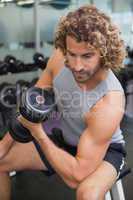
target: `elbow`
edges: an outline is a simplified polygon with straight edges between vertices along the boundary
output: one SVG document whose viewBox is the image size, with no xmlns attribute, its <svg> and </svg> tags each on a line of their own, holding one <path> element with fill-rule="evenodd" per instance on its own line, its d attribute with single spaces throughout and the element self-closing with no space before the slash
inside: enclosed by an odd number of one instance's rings
<svg viewBox="0 0 133 200">
<path fill-rule="evenodd" d="M 81 175 L 83 176 L 76 175 L 78 176 L 74 176 L 73 178 L 74 179 L 70 181 L 66 180 L 68 181 L 65 180 L 65 182 L 69 188 L 74 189 L 76 190 L 79 186 L 82 181 L 84 180 L 85 176 Z"/>
<path fill-rule="evenodd" d="M 74 179 L 75 177 L 76 183 L 80 184 L 82 181 L 83 181 L 86 176 L 83 174 L 77 174 L 79 173 L 75 174 Z"/>
<path fill-rule="evenodd" d="M 69 188 L 73 189 L 77 189 L 79 185 L 80 184 L 76 181 L 70 181 L 66 180 L 64 181 Z"/>
<path fill-rule="evenodd" d="M 78 188 L 79 184 L 79 183 L 72 175 L 70 179 L 70 177 L 65 177 L 63 176 L 61 177 L 65 183 L 69 188 L 74 189 Z"/>
<path fill-rule="evenodd" d="M 87 177 L 91 175 L 95 170 L 95 168 L 91 168 L 87 167 L 89 168 L 83 168 L 74 172 L 73 176 L 76 183 L 78 183 L 78 185 Z"/>
<path fill-rule="evenodd" d="M 73 176 L 73 179 L 68 181 L 65 181 L 68 186 L 72 189 L 77 189 L 78 187 L 85 178 L 95 171 L 96 170 L 92 170 L 88 172 L 88 169 L 87 171 L 83 170 L 79 170 L 81 171 L 77 170 L 75 173 L 74 171 L 72 178 Z"/>
<path fill-rule="evenodd" d="M 82 169 L 78 170 L 75 170 L 71 175 L 71 177 L 67 178 L 69 177 L 65 178 L 63 177 L 64 182 L 66 183 L 69 188 L 73 189 L 77 189 L 78 187 L 84 179 L 92 173 L 94 173 L 92 172 L 96 170 L 92 170 L 88 172 L 88 170 Z"/>
</svg>

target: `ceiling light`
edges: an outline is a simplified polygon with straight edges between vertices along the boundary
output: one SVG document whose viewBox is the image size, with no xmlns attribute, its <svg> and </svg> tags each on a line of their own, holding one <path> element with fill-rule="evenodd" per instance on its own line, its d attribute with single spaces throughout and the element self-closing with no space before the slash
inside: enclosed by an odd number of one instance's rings
<svg viewBox="0 0 133 200">
<path fill-rule="evenodd" d="M 54 1 L 52 0 L 41 0 L 40 2 L 48 3 Z"/>
<path fill-rule="evenodd" d="M 1 0 L 1 3 L 13 2 L 15 0 Z"/>
</svg>

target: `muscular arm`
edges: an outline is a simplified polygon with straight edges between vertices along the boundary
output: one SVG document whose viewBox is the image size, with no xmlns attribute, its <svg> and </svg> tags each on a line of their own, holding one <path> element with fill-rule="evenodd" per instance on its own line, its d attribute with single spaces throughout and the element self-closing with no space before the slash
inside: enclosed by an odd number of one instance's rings
<svg viewBox="0 0 133 200">
<path fill-rule="evenodd" d="M 14 140 L 8 132 L 7 132 L 3 138 L 4 139 L 0 140 L 0 159 L 2 159 L 5 155 L 6 157 L 7 152 L 8 153 L 14 142 Z"/>
<path fill-rule="evenodd" d="M 48 87 L 52 87 L 52 83 L 55 69 L 58 68 L 62 67 L 63 65 L 63 56 L 60 50 L 57 50 L 55 49 L 47 64 L 47 66 L 45 70 L 43 72 L 36 85 L 38 87 L 43 88 Z M 14 142 L 14 140 L 8 132 L 7 135 L 6 133 L 4 137 L 0 142 L 0 159 L 4 157 L 7 154 Z"/>
<path fill-rule="evenodd" d="M 60 50 L 56 49 L 53 52 L 53 53 L 48 61 L 46 68 L 43 72 L 38 81 L 36 85 L 38 87 L 43 88 L 48 87 L 52 87 L 52 84 L 55 73 L 64 65 L 64 60 L 62 59 L 64 59 L 62 54 Z"/>
<path fill-rule="evenodd" d="M 121 93 L 117 92 L 111 92 L 98 102 L 93 108 L 86 116 L 86 121 L 87 127 L 80 138 L 79 142 L 76 156 L 74 157 L 68 153 L 54 145 L 52 141 L 48 138 L 46 134 L 40 132 L 39 129 L 36 139 L 40 145 L 45 155 L 55 170 L 70 187 L 76 188 L 81 181 L 96 170 L 96 169 L 101 163 L 105 155 L 110 142 L 111 137 L 119 125 L 122 118 L 124 109 L 123 106 L 123 97 Z"/>
</svg>

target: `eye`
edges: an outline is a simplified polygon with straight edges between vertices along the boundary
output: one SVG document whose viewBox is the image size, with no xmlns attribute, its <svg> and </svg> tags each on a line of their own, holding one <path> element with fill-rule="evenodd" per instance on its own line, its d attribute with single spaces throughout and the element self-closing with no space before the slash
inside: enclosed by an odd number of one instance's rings
<svg viewBox="0 0 133 200">
<path fill-rule="evenodd" d="M 71 52 L 67 51 L 69 52 L 67 52 L 68 56 L 75 57 L 75 54 Z"/>
<path fill-rule="evenodd" d="M 82 55 L 83 58 L 86 59 L 91 58 L 96 54 L 94 53 L 90 53 Z"/>
<path fill-rule="evenodd" d="M 87 54 L 89 55 L 83 55 L 82 57 L 86 59 L 93 57 L 93 55 L 91 54 Z"/>
<path fill-rule="evenodd" d="M 75 54 L 69 52 L 68 54 L 72 57 L 76 56 L 75 55 Z"/>
</svg>

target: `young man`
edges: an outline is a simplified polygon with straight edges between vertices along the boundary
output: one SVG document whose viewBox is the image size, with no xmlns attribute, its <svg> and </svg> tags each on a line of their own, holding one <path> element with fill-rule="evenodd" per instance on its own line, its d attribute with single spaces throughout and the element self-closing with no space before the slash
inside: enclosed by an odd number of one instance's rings
<svg viewBox="0 0 133 200">
<path fill-rule="evenodd" d="M 116 180 L 124 164 L 125 151 L 124 146 L 125 142 L 120 129 L 120 124 L 124 111 L 124 93 L 120 84 L 111 69 L 117 69 L 121 67 L 125 54 L 124 44 L 120 38 L 118 29 L 112 23 L 110 18 L 93 6 L 84 6 L 62 18 L 55 34 L 55 45 L 56 49 L 50 59 L 46 68 L 36 86 L 43 88 L 50 86 L 54 88 L 59 114 L 60 112 L 60 126 L 63 132 L 63 137 L 68 149 L 63 149 L 55 145 L 49 138 L 43 125 L 41 124 L 35 124 L 28 121 L 22 117 L 19 119 L 23 125 L 29 129 L 35 140 L 34 144 L 31 142 L 27 144 L 23 144 L 13 141 L 8 132 L 1 142 L 1 157 L 0 164 L 1 180 L 4 179 L 5 183 L 3 189 L 1 182 L 0 191 L 0 195 L 8 194 L 7 200 L 9 197 L 10 186 L 5 173 L 14 170 L 19 170 L 30 169 L 56 172 L 64 181 L 70 187 L 76 189 L 77 195 L 77 200 L 103 200 L 106 193 L 111 187 Z"/>
</svg>

